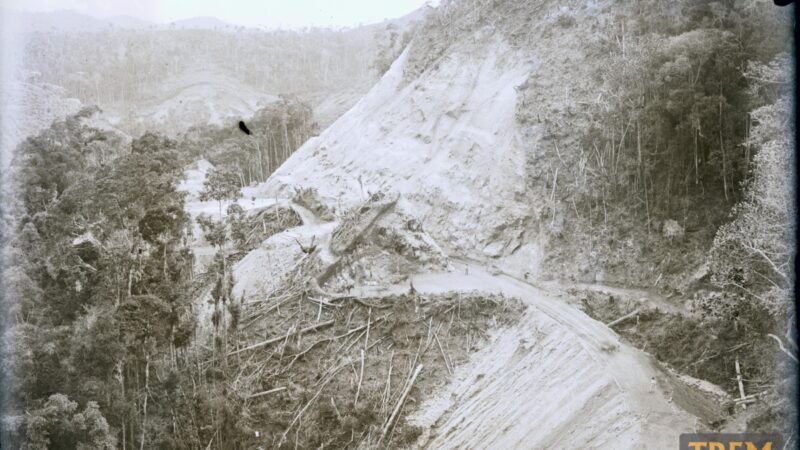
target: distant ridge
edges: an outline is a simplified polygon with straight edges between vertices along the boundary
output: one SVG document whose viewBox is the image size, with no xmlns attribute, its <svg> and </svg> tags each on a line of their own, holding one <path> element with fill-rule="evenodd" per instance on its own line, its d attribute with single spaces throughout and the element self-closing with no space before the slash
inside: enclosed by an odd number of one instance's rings
<svg viewBox="0 0 800 450">
<path fill-rule="evenodd" d="M 159 26 L 154 23 L 128 16 L 118 16 L 102 19 L 79 13 L 72 10 L 61 10 L 49 12 L 28 12 L 9 9 L 0 9 L 0 14 L 4 19 L 4 23 L 13 23 L 17 31 L 28 32 L 67 32 L 86 31 L 90 32 L 107 30 L 116 28 L 121 29 L 144 29 Z"/>
<path fill-rule="evenodd" d="M 158 23 L 130 16 L 123 15 L 104 18 L 98 18 L 72 10 L 61 10 L 46 12 L 34 12 L 22 11 L 6 8 L 0 8 L 0 16 L 5 24 L 9 23 L 14 24 L 15 31 L 22 32 L 95 32 L 116 29 L 124 29 L 133 30 L 140 29 L 157 30 L 180 29 L 193 29 L 231 31 L 241 29 L 256 29 L 269 30 L 269 28 L 238 25 L 210 16 L 202 16 L 176 20 L 165 23 Z M 345 27 L 344 30 L 351 29 L 371 30 L 375 28 L 381 28 L 391 23 L 402 29 L 410 24 L 422 20 L 429 7 L 424 6 L 402 17 L 351 27 Z"/>
</svg>

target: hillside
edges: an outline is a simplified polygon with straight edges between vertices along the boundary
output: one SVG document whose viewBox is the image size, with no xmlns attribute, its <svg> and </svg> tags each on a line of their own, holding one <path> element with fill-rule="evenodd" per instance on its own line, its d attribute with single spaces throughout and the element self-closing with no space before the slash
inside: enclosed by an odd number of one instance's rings
<svg viewBox="0 0 800 450">
<path fill-rule="evenodd" d="M 526 163 L 544 150 L 544 127 L 524 128 L 517 122 L 518 90 L 533 72 L 545 83 L 559 82 L 562 86 L 557 90 L 546 84 L 540 88 L 539 105 L 558 104 L 548 119 L 554 122 L 565 121 L 568 107 L 581 101 L 588 74 L 573 67 L 571 63 L 589 55 L 579 55 L 580 43 L 588 40 L 590 24 L 600 19 L 587 11 L 578 16 L 584 25 L 575 27 L 576 33 L 556 36 L 546 30 L 557 26 L 555 16 L 545 20 L 537 38 L 530 39 L 534 48 L 518 49 L 486 28 L 480 27 L 453 40 L 446 54 L 431 62 L 430 68 L 409 81 L 409 49 L 404 53 L 375 87 L 350 111 L 319 136 L 300 148 L 273 176 L 264 188 L 264 196 L 275 195 L 294 185 L 315 187 L 324 197 L 346 205 L 355 204 L 373 191 L 400 192 L 428 231 L 458 254 L 496 259 L 496 264 L 515 272 L 537 274 L 542 251 L 541 217 L 546 201 L 530 190 Z M 556 41 L 564 43 L 566 38 L 576 54 L 570 55 L 554 45 Z M 557 77 L 566 71 L 573 75 L 567 80 Z M 564 99 L 564 92 L 572 92 L 572 98 Z"/>
<path fill-rule="evenodd" d="M 610 322 L 616 317 L 591 310 L 593 295 L 570 283 L 582 282 L 641 287 L 644 298 L 621 294 L 626 304 L 644 302 L 648 326 L 623 333 L 636 347 L 645 348 L 682 330 L 692 336 L 680 353 L 661 346 L 652 349 L 668 367 L 682 367 L 733 392 L 737 386 L 728 381 L 734 356 L 748 366 L 751 374 L 780 377 L 786 372 L 775 347 L 765 332 L 749 326 L 737 328 L 732 341 L 747 349 L 697 366 L 690 359 L 703 357 L 712 345 L 714 335 L 746 313 L 753 321 L 767 320 L 792 344 L 791 311 L 785 299 L 791 290 L 779 275 L 772 277 L 778 299 L 761 301 L 744 287 L 727 303 L 718 300 L 736 281 L 723 282 L 723 273 L 711 273 L 707 267 L 748 264 L 716 250 L 735 203 L 746 196 L 747 166 L 759 167 L 742 153 L 726 154 L 725 146 L 743 146 L 735 120 L 763 100 L 743 100 L 747 78 L 732 78 L 719 113 L 696 113 L 695 124 L 718 119 L 721 134 L 730 129 L 730 138 L 694 137 L 694 188 L 675 166 L 691 160 L 673 131 L 660 131 L 673 120 L 670 109 L 628 113 L 625 96 L 632 86 L 621 84 L 604 64 L 604 58 L 632 66 L 618 73 L 657 72 L 644 95 L 664 95 L 664 101 L 678 102 L 681 86 L 671 87 L 675 79 L 659 78 L 664 71 L 688 70 L 679 65 L 685 52 L 728 51 L 726 32 L 692 29 L 697 12 L 689 4 L 686 22 L 650 29 L 644 6 L 627 8 L 610 2 L 522 5 L 488 2 L 474 9 L 455 1 L 437 9 L 390 69 L 356 106 L 293 154 L 256 192 L 263 198 L 291 197 L 299 189 L 313 189 L 338 213 L 357 207 L 374 194 L 399 195 L 398 210 L 419 220 L 422 227 L 451 258 L 466 258 L 523 280 L 560 280 L 585 302 L 579 307 Z M 708 86 L 696 84 L 695 101 L 719 102 L 721 60 L 691 70 L 706 74 Z M 779 12 L 748 9 L 731 15 L 729 20 L 782 20 Z M 636 22 L 627 52 L 619 33 L 621 21 Z M 648 47 L 661 34 L 671 37 L 661 54 Z M 483 403 L 470 412 L 492 424 Z M 780 45 L 768 40 L 761 43 L 779 58 Z M 741 64 L 761 64 L 769 59 L 760 54 Z M 762 280 L 751 285 L 767 291 L 772 288 Z M 631 305 L 617 315 L 638 313 Z M 695 394 L 688 394 L 688 405 L 700 400 Z M 777 246 L 778 255 L 790 255 L 785 247 Z M 461 422 L 450 433 L 465 432 Z M 479 444 L 468 439 L 453 446 Z M 752 424 L 766 420 L 753 413 Z M 778 308 L 771 317 L 762 308 Z M 788 213 L 780 203 L 778 217 Z"/>
<path fill-rule="evenodd" d="M 7 17 L 15 26 L 8 30 L 18 44 L 8 47 L 24 65 L 24 69 L 38 73 L 42 81 L 64 87 L 66 95 L 80 99 L 85 104 L 95 104 L 117 116 L 130 131 L 138 133 L 151 126 L 174 135 L 194 125 L 218 124 L 225 118 L 247 118 L 254 110 L 255 106 L 279 95 L 299 95 L 317 109 L 320 123 L 325 127 L 352 106 L 375 81 L 374 61 L 388 26 L 401 34 L 420 21 L 424 8 L 404 17 L 349 29 L 268 30 L 233 26 L 213 18 L 201 17 L 160 25 L 133 22 L 124 18 L 98 19 L 73 12 L 29 13 L 6 11 Z"/>
<path fill-rule="evenodd" d="M 172 137 L 192 126 L 212 125 L 221 126 L 231 126 L 243 118 L 252 117 L 257 110 L 266 105 L 277 100 L 276 96 L 260 92 L 219 71 L 197 69 L 165 80 L 137 105 L 126 105 L 121 112 L 115 106 L 106 112 L 110 115 L 119 117 L 122 126 L 136 134 L 149 130 L 157 130 Z"/>
<path fill-rule="evenodd" d="M 36 133 L 49 126 L 54 121 L 75 113 L 81 108 L 81 102 L 77 99 L 67 97 L 63 88 L 31 79 L 29 80 L 4 83 L 0 88 L 0 98 L 3 104 L 0 117 L 0 123 L 3 127 L 0 131 L 0 154 L 2 158 L 0 165 L 4 170 L 10 163 L 14 148 L 25 138 Z"/>
<path fill-rule="evenodd" d="M 796 441 L 797 326 L 793 307 L 796 216 L 792 191 L 791 67 L 784 38 L 793 24 L 789 15 L 766 0 L 728 2 L 443 0 L 412 27 L 414 16 L 374 28 L 290 32 L 196 29 L 38 34 L 27 47 L 44 81 L 64 83 L 66 93 L 106 105 L 108 121 L 88 108 L 24 140 L 13 163 L 16 202 L 0 298 L 4 328 L 2 382 L 15 386 L 3 399 L 2 445 L 25 448 L 201 448 L 218 450 L 260 448 L 674 448 L 681 434 L 695 432 L 781 432 L 790 448 Z"/>
<path fill-rule="evenodd" d="M 8 23 L 13 23 L 16 32 L 94 32 L 107 31 L 111 29 L 141 29 L 149 27 L 156 27 L 153 23 L 127 16 L 119 16 L 102 19 L 92 17 L 69 10 L 63 10 L 48 12 L 28 12 L 2 8 L 0 14 Z"/>
</svg>

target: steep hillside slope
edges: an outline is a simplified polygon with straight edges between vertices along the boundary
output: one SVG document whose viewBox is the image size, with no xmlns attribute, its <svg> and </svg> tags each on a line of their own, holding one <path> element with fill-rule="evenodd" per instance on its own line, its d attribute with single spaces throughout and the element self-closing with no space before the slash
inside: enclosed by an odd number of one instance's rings
<svg viewBox="0 0 800 450">
<path fill-rule="evenodd" d="M 401 193 L 428 231 L 457 250 L 497 256 L 514 252 L 522 245 L 521 225 L 529 220 L 527 208 L 523 207 L 525 155 L 514 117 L 516 100 L 515 87 L 525 80 L 530 66 L 502 40 L 491 37 L 488 32 L 474 42 L 465 42 L 436 68 L 407 85 L 403 80 L 403 69 L 408 57 L 407 50 L 382 79 L 357 105 L 317 138 L 304 145 L 278 170 L 263 188 L 263 195 L 273 196 L 294 185 L 313 186 L 324 196 L 346 207 L 366 198 L 370 192 L 385 191 Z M 536 249 L 532 246 L 526 249 L 534 262 Z"/>
<path fill-rule="evenodd" d="M 274 195 L 293 185 L 314 186 L 323 196 L 347 206 L 378 190 L 401 193 L 409 208 L 421 219 L 426 230 L 456 253 L 494 259 L 497 265 L 519 274 L 538 274 L 544 244 L 542 228 L 560 226 L 547 210 L 552 203 L 550 189 L 556 168 L 536 161 L 546 153 L 554 153 L 553 136 L 569 134 L 567 123 L 575 124 L 575 112 L 593 98 L 590 89 L 592 72 L 583 62 L 589 55 L 593 29 L 612 15 L 612 7 L 574 2 L 571 8 L 551 1 L 539 5 L 524 7 L 523 12 L 509 11 L 510 23 L 497 22 L 491 19 L 462 17 L 444 30 L 454 30 L 440 41 L 426 42 L 436 36 L 421 35 L 397 60 L 377 85 L 352 109 L 318 137 L 310 141 L 294 154 L 263 188 L 264 195 Z M 539 112 L 528 118 L 531 104 Z"/>
<path fill-rule="evenodd" d="M 651 358 L 621 342 L 613 331 L 563 302 L 525 283 L 503 275 L 491 275 L 476 266 L 459 264 L 457 272 L 446 274 L 427 274 L 414 277 L 414 285 L 423 292 L 444 292 L 454 289 L 496 292 L 521 299 L 530 307 L 519 324 L 496 333 L 490 345 L 472 358 L 450 385 L 424 404 L 412 417 L 412 421 L 425 429 L 419 446 L 425 448 L 631 448 L 671 449 L 677 445 L 676 430 L 692 430 L 698 428 L 698 421 L 714 420 L 710 409 L 720 398 L 708 392 L 686 388 L 675 376 L 664 370 Z"/>
<path fill-rule="evenodd" d="M 710 429 L 718 425 L 726 394 L 717 389 L 694 389 L 705 384 L 678 376 L 582 311 L 574 291 L 559 302 L 528 284 L 546 277 L 573 279 L 590 274 L 592 283 L 610 255 L 640 264 L 632 255 L 649 249 L 643 233 L 674 244 L 651 219 L 653 181 L 640 173 L 671 170 L 655 163 L 643 169 L 642 160 L 652 156 L 646 145 L 657 146 L 630 127 L 637 116 L 623 116 L 622 129 L 606 128 L 610 142 L 597 149 L 598 111 L 613 109 L 605 77 L 607 56 L 613 53 L 635 68 L 637 61 L 626 61 L 625 21 L 647 24 L 636 7 L 609 2 L 538 2 L 534 4 L 486 0 L 473 2 L 444 2 L 369 93 L 320 135 L 304 144 L 264 183 L 251 189 L 252 198 L 289 200 L 301 192 L 319 193 L 328 226 L 322 228 L 319 217 L 303 217 L 304 225 L 266 240 L 234 269 L 236 281 L 233 292 L 245 298 L 245 306 L 274 303 L 276 309 L 288 297 L 273 280 L 283 280 L 301 298 L 320 296 L 318 312 L 329 302 L 381 294 L 391 289 L 414 293 L 482 291 L 520 297 L 529 309 L 518 325 L 498 331 L 489 349 L 474 356 L 450 387 L 435 393 L 430 403 L 416 405 L 416 417 L 423 434 L 419 446 L 435 448 L 548 448 L 557 447 L 672 448 L 680 433 Z M 428 234 L 441 257 L 441 267 L 410 265 L 388 274 L 366 254 L 376 241 L 388 244 L 372 250 L 401 254 L 405 244 L 385 238 L 390 227 Z M 618 185 L 606 196 L 605 164 L 624 165 L 630 176 L 618 179 L 620 186 L 644 185 L 643 212 L 624 208 L 634 203 Z M 397 216 L 384 216 L 375 228 L 348 219 L 369 214 L 371 201 L 389 197 Z M 670 298 L 666 309 L 702 331 L 702 338 L 717 338 L 692 317 L 685 318 L 681 299 Z M 341 255 L 334 250 L 335 235 L 343 229 L 353 237 Z M 558 249 L 574 247 L 592 258 L 558 258 Z M 633 333 L 644 333 L 635 314 L 623 316 Z M 709 348 L 698 338 L 686 351 L 698 351 L 700 362 Z M 253 322 L 269 329 L 272 320 L 252 314 Z M 723 339 L 721 353 L 743 348 Z M 617 230 L 625 242 L 614 243 L 607 230 Z M 677 14 L 691 15 L 691 4 L 676 7 Z M 589 191 L 594 202 L 583 201 L 574 192 Z M 309 269 L 311 278 L 303 279 L 294 268 Z M 616 317 L 601 319 L 622 330 Z M 358 273 L 362 267 L 370 268 L 368 277 Z M 431 399 L 427 391 L 414 398 Z M 576 236 L 591 237 L 573 243 Z"/>
<path fill-rule="evenodd" d="M 498 274 L 503 271 L 527 279 L 538 275 L 546 229 L 560 226 L 549 212 L 553 194 L 541 187 L 554 184 L 558 169 L 537 162 L 545 152 L 559 151 L 551 137 L 570 133 L 566 124 L 591 96 L 591 71 L 580 63 L 589 51 L 583 44 L 591 39 L 591 29 L 610 12 L 596 5 L 582 5 L 572 9 L 545 1 L 534 14 L 518 22 L 537 28 L 518 38 L 506 26 L 476 19 L 452 35 L 445 49 L 432 49 L 417 41 L 405 50 L 370 93 L 320 135 L 304 144 L 264 183 L 252 189 L 256 198 L 290 198 L 300 189 L 314 188 L 340 219 L 346 210 L 357 210 L 375 193 L 399 194 L 397 210 L 417 219 L 451 260 L 445 274 L 408 274 L 412 288 L 422 292 L 497 292 L 521 298 L 530 308 L 517 327 L 499 331 L 494 342 L 459 373 L 460 378 L 418 408 L 412 420 L 424 433 L 417 445 L 427 448 L 554 447 L 575 448 L 610 444 L 617 448 L 672 448 L 680 433 L 707 427 L 714 401 L 665 372 L 653 359 L 622 342 L 614 332 L 571 306 L 547 297 L 525 283 Z M 262 263 L 263 269 L 240 274 L 235 291 L 257 290 L 254 280 L 273 277 L 274 265 Z M 402 288 L 378 276 L 367 291 Z M 297 260 L 298 256 L 267 241 L 261 248 Z M 535 105 L 533 117 L 519 117 L 524 101 Z M 472 268 L 453 262 L 462 255 L 479 261 Z M 329 230 L 316 229 L 314 236 L 327 247 Z M 341 286 L 319 282 L 323 289 L 338 291 Z M 244 260 L 251 266 L 259 259 L 255 253 Z M 522 407 L 509 409 L 509 402 L 519 402 Z"/>
</svg>

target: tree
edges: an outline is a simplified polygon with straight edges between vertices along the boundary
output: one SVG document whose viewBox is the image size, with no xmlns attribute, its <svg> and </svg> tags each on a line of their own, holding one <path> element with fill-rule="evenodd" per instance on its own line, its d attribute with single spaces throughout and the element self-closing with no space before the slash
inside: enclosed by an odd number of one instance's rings
<svg viewBox="0 0 800 450">
<path fill-rule="evenodd" d="M 97 402 L 88 402 L 82 412 L 78 412 L 78 404 L 62 394 L 52 394 L 42 406 L 31 411 L 23 417 L 16 418 L 16 431 L 19 435 L 22 450 L 76 449 L 81 450 L 95 449 L 100 450 L 112 450 L 116 448 L 116 440 L 110 431 L 110 427 L 100 411 Z"/>
<path fill-rule="evenodd" d="M 241 195 L 238 177 L 231 169 L 223 168 L 225 169 L 213 169 L 207 174 L 207 178 L 204 184 L 204 188 L 200 194 L 200 201 L 214 200 L 218 202 L 220 219 L 224 217 L 222 212 L 224 202 L 235 200 Z"/>
<path fill-rule="evenodd" d="M 144 384 L 146 392 L 153 387 L 151 368 L 163 359 L 176 366 L 174 342 L 185 345 L 194 323 L 185 303 L 190 259 L 180 240 L 189 222 L 183 206 L 183 195 L 176 190 L 182 164 L 174 141 L 149 132 L 126 147 L 121 140 L 85 124 L 83 113 L 58 122 L 23 144 L 14 165 L 21 209 L 14 239 L 10 243 L 17 270 L 3 272 L 5 293 L 21 296 L 12 326 L 13 343 L 1 350 L 12 364 L 3 365 L 3 380 L 14 380 L 14 389 L 9 398 L 10 414 L 36 410 L 30 421 L 15 423 L 20 434 L 13 442 L 24 448 L 108 448 L 105 437 L 121 431 L 122 441 L 142 447 L 155 441 L 148 433 L 162 421 L 145 418 L 163 413 L 163 405 L 144 405 L 155 396 L 129 395 Z M 139 430 L 132 420 L 137 410 L 142 412 Z M 76 410 L 80 404 L 88 405 L 83 413 Z"/>
<path fill-rule="evenodd" d="M 754 159 L 752 179 L 747 183 L 744 199 L 733 209 L 734 220 L 719 229 L 715 238 L 711 256 L 714 279 L 720 286 L 732 288 L 750 302 L 761 303 L 780 324 L 792 317 L 791 302 L 794 251 L 791 245 L 796 225 L 793 220 L 795 209 L 791 183 L 791 158 L 792 146 L 789 140 L 791 136 L 791 102 L 785 95 L 775 103 L 758 109 L 752 115 L 755 123 L 749 143 L 759 151 Z M 783 331 L 788 332 L 792 327 L 787 325 Z"/>
</svg>

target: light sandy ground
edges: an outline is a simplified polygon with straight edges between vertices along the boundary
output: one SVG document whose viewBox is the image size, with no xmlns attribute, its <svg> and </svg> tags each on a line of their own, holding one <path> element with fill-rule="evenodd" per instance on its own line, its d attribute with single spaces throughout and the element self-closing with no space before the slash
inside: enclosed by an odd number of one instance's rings
<svg viewBox="0 0 800 450">
<path fill-rule="evenodd" d="M 623 343 L 613 331 L 574 308 L 548 296 L 532 286 L 505 275 L 492 275 L 478 266 L 456 263 L 454 272 L 413 276 L 414 287 L 421 292 L 431 293 L 473 290 L 498 293 L 522 299 L 528 309 L 521 321 L 513 327 L 496 332 L 490 343 L 457 372 L 455 381 L 415 412 L 412 420 L 428 430 L 421 446 L 427 448 L 633 448 L 672 449 L 677 447 L 679 434 L 695 430 L 697 419 L 678 407 L 668 398 L 667 377 L 647 355 Z"/>
<path fill-rule="evenodd" d="M 509 254 L 519 246 L 523 228 L 509 225 L 522 223 L 532 210 L 520 200 L 525 189 L 523 144 L 515 121 L 516 87 L 524 81 L 529 69 L 525 60 L 499 40 L 488 35 L 465 45 L 435 69 L 410 83 L 403 81 L 403 71 L 408 55 L 404 53 L 375 87 L 349 111 L 318 137 L 307 142 L 260 187 L 264 196 L 288 195 L 293 186 L 314 187 L 332 203 L 346 207 L 363 201 L 370 192 L 402 193 L 410 211 L 423 222 L 424 229 L 440 242 L 450 247 L 494 255 Z M 517 252 L 526 254 L 521 260 L 532 266 L 538 261 L 536 248 L 529 247 Z"/>
<path fill-rule="evenodd" d="M 233 271 L 235 283 L 232 294 L 236 297 L 244 297 L 245 302 L 258 301 L 273 290 L 290 270 L 294 264 L 302 255 L 298 242 L 308 247 L 312 241 L 322 250 L 320 257 L 325 262 L 331 262 L 333 258 L 329 251 L 330 236 L 337 223 L 333 222 L 325 222 L 318 219 L 307 209 L 294 203 L 289 204 L 301 218 L 303 225 L 285 231 L 272 236 L 265 240 L 260 247 L 251 252 L 235 265 Z"/>
<path fill-rule="evenodd" d="M 413 421 L 425 429 L 420 448 L 552 448 L 677 449 L 679 434 L 695 431 L 699 420 L 671 400 L 678 380 L 645 354 L 622 342 L 611 329 L 587 316 L 576 307 L 521 280 L 486 267 L 498 265 L 523 279 L 526 272 L 535 279 L 541 255 L 539 220 L 546 200 L 527 197 L 526 159 L 544 152 L 544 132 L 536 128 L 523 136 L 516 120 L 518 89 L 532 74 L 540 88 L 532 99 L 550 119 L 565 119 L 589 84 L 584 79 L 582 47 L 576 37 L 562 43 L 552 24 L 543 27 L 541 38 L 528 43 L 524 52 L 485 29 L 453 43 L 441 58 L 415 80 L 405 81 L 402 74 L 409 55 L 407 50 L 369 93 L 319 136 L 306 143 L 265 182 L 248 192 L 245 198 L 258 201 L 290 197 L 296 187 L 313 187 L 338 211 L 364 201 L 371 192 L 400 193 L 404 212 L 416 217 L 444 251 L 475 257 L 478 263 L 454 263 L 454 271 L 414 275 L 414 288 L 425 293 L 478 290 L 518 297 L 529 307 L 518 324 L 495 332 L 489 344 L 456 372 L 455 380 L 413 411 Z M 328 237 L 335 224 L 320 222 L 309 211 L 294 206 L 304 225 L 273 236 L 235 266 L 236 291 L 256 301 L 301 254 L 295 238 L 307 245 L 313 235 L 327 252 Z M 409 289 L 405 286 L 363 286 L 364 296 Z M 190 211 L 210 211 L 212 205 L 189 203 Z M 574 30 L 592 33 L 582 22 Z M 594 20 L 591 11 L 583 17 Z"/>
<path fill-rule="evenodd" d="M 308 247 L 313 240 L 323 250 L 321 256 L 323 260 L 329 262 L 333 257 L 328 250 L 330 236 L 337 223 L 321 221 L 309 210 L 286 199 L 265 198 L 256 193 L 252 187 L 244 187 L 242 191 L 242 197 L 236 201 L 247 212 L 257 210 L 277 203 L 291 207 L 301 217 L 302 225 L 271 236 L 233 266 L 234 285 L 232 292 L 234 298 L 242 298 L 245 303 L 261 300 L 278 285 L 302 254 L 297 241 Z M 194 270 L 196 274 L 202 273 L 218 251 L 205 240 L 196 219 L 201 214 L 209 215 L 213 220 L 220 220 L 219 205 L 216 201 L 200 201 L 199 196 L 208 172 L 214 167 L 207 160 L 200 160 L 184 171 L 184 178 L 178 187 L 179 191 L 186 193 L 185 209 L 192 217 L 192 248 L 195 258 Z M 196 300 L 200 329 L 205 329 L 209 326 L 213 307 L 211 302 L 210 287 Z M 224 204 L 223 214 L 228 205 Z"/>
<path fill-rule="evenodd" d="M 457 371 L 452 381 L 413 411 L 410 420 L 424 429 L 418 448 L 561 448 L 676 449 L 679 434 L 696 431 L 699 420 L 672 401 L 675 383 L 682 383 L 687 390 L 694 380 L 681 380 L 662 368 L 649 356 L 622 342 L 612 330 L 591 318 L 574 306 L 548 293 L 557 291 L 551 286 L 543 290 L 494 268 L 489 271 L 482 261 L 454 260 L 448 272 L 418 274 L 411 277 L 415 289 L 424 293 L 461 292 L 476 291 L 498 293 L 521 299 L 527 306 L 524 316 L 514 326 L 494 331 L 489 343 Z M 234 295 L 244 297 L 246 302 L 260 300 L 302 255 L 296 240 L 308 245 L 313 236 L 322 251 L 323 260 L 330 259 L 329 240 L 336 223 L 322 221 L 306 208 L 290 203 L 304 224 L 273 236 L 234 266 Z M 213 213 L 214 206 L 196 200 L 197 188 L 209 166 L 202 161 L 195 170 L 187 171 L 187 181 L 181 188 L 196 198 L 186 204 L 194 216 L 199 211 Z M 366 296 L 407 291 L 406 285 L 362 286 L 359 292 Z M 201 300 L 201 321 L 211 310 L 205 295 Z"/>
</svg>

